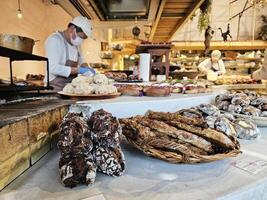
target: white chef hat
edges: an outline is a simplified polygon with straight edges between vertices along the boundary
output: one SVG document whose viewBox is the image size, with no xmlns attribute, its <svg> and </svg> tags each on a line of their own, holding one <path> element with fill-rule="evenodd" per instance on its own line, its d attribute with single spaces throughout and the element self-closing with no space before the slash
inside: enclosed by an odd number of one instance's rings
<svg viewBox="0 0 267 200">
<path fill-rule="evenodd" d="M 211 54 L 211 57 L 218 58 L 222 57 L 221 56 L 221 52 L 218 50 L 213 50 Z"/>
<path fill-rule="evenodd" d="M 78 16 L 74 18 L 71 22 L 73 24 L 77 26 L 82 29 L 82 30 L 86 35 L 88 37 L 92 37 L 92 24 L 90 19 L 89 21 L 86 17 L 80 16 Z"/>
</svg>

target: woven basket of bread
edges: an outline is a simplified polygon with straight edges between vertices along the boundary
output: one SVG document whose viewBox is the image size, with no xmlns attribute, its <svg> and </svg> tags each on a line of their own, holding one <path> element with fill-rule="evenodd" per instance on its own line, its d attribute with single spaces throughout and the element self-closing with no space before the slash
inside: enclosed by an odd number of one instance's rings
<svg viewBox="0 0 267 200">
<path fill-rule="evenodd" d="M 122 127 L 123 133 L 129 143 L 147 155 L 153 157 L 174 163 L 186 163 L 190 164 L 210 162 L 236 156 L 240 153 L 240 145 L 235 135 L 227 134 L 208 127 L 203 117 L 197 114 L 193 117 L 189 117 L 185 116 L 180 112 L 173 113 L 148 111 L 145 116 L 138 116 L 120 120 Z"/>
</svg>

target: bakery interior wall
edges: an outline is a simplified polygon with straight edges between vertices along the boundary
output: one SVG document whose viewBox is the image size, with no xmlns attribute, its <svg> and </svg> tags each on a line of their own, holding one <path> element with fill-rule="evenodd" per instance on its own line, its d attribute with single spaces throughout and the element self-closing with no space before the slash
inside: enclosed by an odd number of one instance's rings
<svg viewBox="0 0 267 200">
<path fill-rule="evenodd" d="M 47 37 L 52 33 L 58 30 L 64 30 L 67 26 L 67 24 L 71 21 L 72 17 L 67 13 L 63 9 L 57 5 L 53 5 L 45 0 L 21 0 L 21 8 L 23 17 L 20 20 L 17 16 L 18 2 L 17 0 L 1 0 L 0 3 L 1 10 L 0 25 L 0 33 L 14 34 L 29 37 L 40 41 L 36 43 L 33 49 L 33 54 L 45 56 L 44 47 L 44 43 Z M 33 74 L 45 73 L 45 62 L 22 61 L 24 62 L 14 62 L 14 75 L 18 77 L 25 78 L 26 74 L 30 73 Z M 99 54 L 101 46 L 99 41 L 95 39 L 87 39 L 83 44 L 82 48 L 86 61 L 90 63 L 100 62 Z M 0 57 L 0 78 L 9 78 L 9 60 L 6 58 Z"/>
<path fill-rule="evenodd" d="M 229 0 L 213 0 L 212 8 L 211 13 L 211 27 L 216 31 L 212 40 L 222 40 L 220 31 L 217 28 L 221 27 L 224 33 L 227 29 L 227 24 L 230 23 L 230 27 L 231 33 L 233 40 L 237 40 L 238 17 L 234 18 L 233 20 L 229 21 L 229 17 L 233 16 L 243 10 L 246 0 L 239 0 L 229 6 Z M 192 19 L 194 20 L 189 20 L 181 30 L 173 36 L 172 40 L 179 41 L 200 41 L 204 40 L 204 31 L 200 34 L 197 26 L 198 22 L 198 14 Z M 249 10 L 245 11 L 241 19 L 240 25 L 240 29 L 239 40 L 252 40 L 253 20 L 253 10 L 251 7 Z M 255 39 L 257 38 L 257 34 L 262 23 L 260 15 L 266 15 L 267 11 L 267 7 L 266 3 L 264 7 L 256 11 L 255 34 Z"/>
</svg>

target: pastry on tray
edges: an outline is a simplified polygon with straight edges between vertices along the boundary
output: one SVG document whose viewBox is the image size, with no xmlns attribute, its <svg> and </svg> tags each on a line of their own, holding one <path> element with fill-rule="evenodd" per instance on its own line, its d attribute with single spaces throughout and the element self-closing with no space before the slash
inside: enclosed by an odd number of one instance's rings
<svg viewBox="0 0 267 200">
<path fill-rule="evenodd" d="M 92 77 L 83 76 L 83 75 L 77 77 L 72 80 L 72 82 L 67 84 L 63 89 L 63 93 L 68 94 L 87 95 L 95 94 L 106 95 L 111 94 L 115 94 L 118 92 L 117 89 L 104 74 L 97 74 Z"/>
<path fill-rule="evenodd" d="M 171 92 L 170 88 L 168 87 L 163 87 L 151 86 L 147 86 L 149 87 L 144 87 L 143 91 L 146 96 L 169 96 Z"/>
</svg>

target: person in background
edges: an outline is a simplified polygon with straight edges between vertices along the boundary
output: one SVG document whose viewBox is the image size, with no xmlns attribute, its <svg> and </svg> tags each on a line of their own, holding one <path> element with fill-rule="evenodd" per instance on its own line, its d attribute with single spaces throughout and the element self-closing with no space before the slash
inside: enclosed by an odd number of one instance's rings
<svg viewBox="0 0 267 200">
<path fill-rule="evenodd" d="M 91 22 L 86 18 L 82 16 L 78 16 L 73 19 L 68 25 L 67 29 L 63 31 L 58 31 L 54 33 L 48 37 L 45 43 L 45 48 L 46 56 L 49 61 L 49 82 L 50 86 L 54 87 L 54 91 L 61 91 L 67 83 L 70 83 L 74 77 L 78 74 L 94 75 L 96 73 L 94 69 L 90 67 L 84 60 L 81 49 L 81 45 L 85 39 L 92 36 L 92 27 Z M 47 78 L 44 79 L 47 80 Z"/>
<path fill-rule="evenodd" d="M 222 75 L 226 72 L 224 64 L 221 58 L 221 52 L 218 50 L 213 50 L 211 54 L 211 58 L 208 58 L 203 61 L 198 65 L 198 69 L 203 73 L 206 74 L 210 71 L 216 72 L 218 75 Z"/>
<path fill-rule="evenodd" d="M 252 79 L 259 80 L 267 80 L 267 49 L 265 49 L 264 58 L 263 64 L 261 68 L 257 70 L 251 75 Z"/>
</svg>

